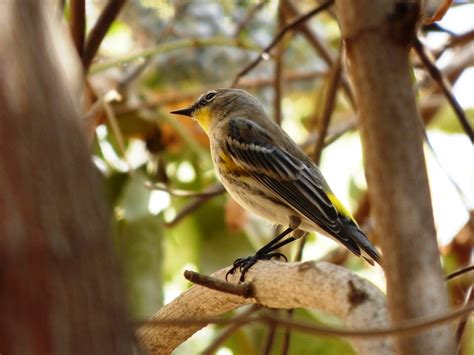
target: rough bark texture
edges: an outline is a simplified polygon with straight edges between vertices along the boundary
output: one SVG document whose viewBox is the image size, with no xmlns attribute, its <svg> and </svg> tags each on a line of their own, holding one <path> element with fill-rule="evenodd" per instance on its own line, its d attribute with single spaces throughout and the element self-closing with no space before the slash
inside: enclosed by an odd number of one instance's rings
<svg viewBox="0 0 474 355">
<path fill-rule="evenodd" d="M 255 291 L 255 298 L 245 298 L 208 289 L 201 286 L 194 286 L 155 314 L 152 319 L 168 319 L 193 318 L 198 319 L 217 316 L 239 307 L 249 304 L 259 304 L 267 307 L 285 309 L 302 307 L 322 310 L 341 318 L 346 326 L 355 329 L 375 329 L 388 326 L 388 314 L 383 293 L 370 283 L 341 267 L 323 262 L 284 263 L 272 261 L 260 261 L 250 269 L 246 276 L 246 282 L 252 283 Z M 149 327 L 143 326 L 138 332 L 140 341 L 151 354 L 169 354 L 173 349 L 199 330 L 202 326 L 173 326 Z M 391 343 L 388 339 L 369 340 L 353 339 L 352 343 L 360 355 L 378 355 L 393 354 Z M 225 279 L 228 268 L 217 271 L 213 276 L 221 279 Z M 229 281 L 237 283 L 241 274 L 230 277 Z"/>
<path fill-rule="evenodd" d="M 6 354 L 131 354 L 133 345 L 133 333 L 126 316 L 124 295 L 119 279 L 117 267 L 108 233 L 109 217 L 106 211 L 100 180 L 91 163 L 91 159 L 80 129 L 78 106 L 78 79 L 78 61 L 72 56 L 73 48 L 61 35 L 63 30 L 58 22 L 54 21 L 55 9 L 54 2 L 30 0 L 26 1 L 2 0 L 0 7 L 0 120 L 0 353 Z"/>
<path fill-rule="evenodd" d="M 415 100 L 408 54 L 418 15 L 417 2 L 389 0 L 379 1 L 366 0 L 362 1 L 336 0 L 336 6 L 344 41 L 349 68 L 358 103 L 363 146 L 366 163 L 366 172 L 376 233 L 380 238 L 387 281 L 388 304 L 392 318 L 395 322 L 405 319 L 430 314 L 442 313 L 447 307 L 447 296 L 441 270 L 423 150 L 423 142 Z M 448 325 L 416 335 L 398 339 L 398 352 L 402 354 L 454 354 L 452 330 Z"/>
</svg>

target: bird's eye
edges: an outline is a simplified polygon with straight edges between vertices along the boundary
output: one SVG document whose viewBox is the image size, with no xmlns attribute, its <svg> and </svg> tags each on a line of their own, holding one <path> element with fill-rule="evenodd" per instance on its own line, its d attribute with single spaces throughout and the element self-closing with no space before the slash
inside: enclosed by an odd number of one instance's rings
<svg viewBox="0 0 474 355">
<path fill-rule="evenodd" d="M 207 101 L 211 101 L 216 95 L 216 92 L 210 92 L 205 96 L 205 100 Z"/>
</svg>

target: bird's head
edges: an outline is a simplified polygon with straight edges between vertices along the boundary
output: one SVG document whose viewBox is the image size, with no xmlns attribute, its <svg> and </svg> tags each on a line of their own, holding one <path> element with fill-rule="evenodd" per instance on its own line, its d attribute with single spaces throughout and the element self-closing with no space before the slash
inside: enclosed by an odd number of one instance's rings
<svg viewBox="0 0 474 355">
<path fill-rule="evenodd" d="M 231 115 L 234 117 L 241 115 L 245 117 L 251 116 L 257 112 L 262 112 L 263 108 L 256 98 L 243 90 L 237 89 L 215 89 L 202 94 L 192 105 L 186 108 L 173 111 L 170 113 L 183 115 L 191 117 L 197 121 L 205 131 L 209 133 L 210 128 L 219 121 Z"/>
</svg>

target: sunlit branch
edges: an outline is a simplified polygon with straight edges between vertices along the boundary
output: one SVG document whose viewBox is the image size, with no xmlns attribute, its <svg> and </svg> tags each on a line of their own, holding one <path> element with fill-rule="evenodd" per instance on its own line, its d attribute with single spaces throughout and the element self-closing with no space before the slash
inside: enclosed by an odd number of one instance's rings
<svg viewBox="0 0 474 355">
<path fill-rule="evenodd" d="M 425 66 L 427 71 L 434 81 L 438 84 L 454 111 L 462 127 L 470 140 L 474 143 L 474 133 L 473 129 L 469 123 L 464 111 L 452 92 L 450 83 L 445 77 L 442 72 L 438 69 L 433 59 L 429 55 L 420 40 L 416 38 L 413 46 L 417 54 L 422 62 Z"/>
</svg>

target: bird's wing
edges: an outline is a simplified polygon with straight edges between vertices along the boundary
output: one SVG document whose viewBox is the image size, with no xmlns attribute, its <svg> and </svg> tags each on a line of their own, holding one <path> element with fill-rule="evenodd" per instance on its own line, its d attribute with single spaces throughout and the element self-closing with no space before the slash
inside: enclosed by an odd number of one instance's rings
<svg viewBox="0 0 474 355">
<path fill-rule="evenodd" d="M 259 182 L 272 192 L 281 200 L 299 213 L 315 223 L 322 229 L 339 240 L 356 254 L 360 255 L 360 251 L 356 244 L 348 237 L 340 237 L 340 223 L 338 212 L 326 194 L 324 187 L 324 183 L 315 171 L 314 167 L 308 166 L 301 160 L 273 144 L 270 135 L 254 122 L 239 118 L 231 121 L 225 143 L 230 154 L 235 163 L 246 170 Z"/>
</svg>

